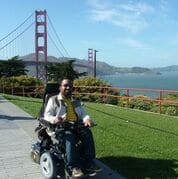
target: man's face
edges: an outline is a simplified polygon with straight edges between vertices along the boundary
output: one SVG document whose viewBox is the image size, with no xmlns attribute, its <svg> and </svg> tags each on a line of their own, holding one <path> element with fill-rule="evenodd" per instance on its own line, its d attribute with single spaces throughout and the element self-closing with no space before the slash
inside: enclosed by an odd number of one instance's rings
<svg viewBox="0 0 178 179">
<path fill-rule="evenodd" d="M 63 96 L 67 97 L 71 97 L 73 88 L 72 82 L 71 84 L 70 80 L 64 79 L 66 80 L 64 80 L 61 82 L 60 91 L 62 95 Z"/>
</svg>

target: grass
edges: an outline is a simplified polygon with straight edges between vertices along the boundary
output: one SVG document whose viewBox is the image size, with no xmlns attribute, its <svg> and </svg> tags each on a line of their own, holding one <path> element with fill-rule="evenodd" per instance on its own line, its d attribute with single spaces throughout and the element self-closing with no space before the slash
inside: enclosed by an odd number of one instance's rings
<svg viewBox="0 0 178 179">
<path fill-rule="evenodd" d="M 10 101 L 21 108 L 32 116 L 36 118 L 39 116 L 39 112 L 42 104 L 42 99 L 27 97 L 15 96 L 9 95 L 3 94 L 5 95 L 1 95 L 3 96 Z"/>
<path fill-rule="evenodd" d="M 97 127 L 92 128 L 93 133 L 95 138 L 97 158 L 127 178 L 134 179 L 152 178 L 159 179 L 171 179 L 178 178 L 178 118 L 169 116 L 145 112 L 132 110 L 131 109 L 94 103 L 86 103 L 85 108 L 91 116 L 98 123 Z M 23 109 L 28 112 L 33 116 L 37 116 L 41 105 L 42 100 L 38 99 L 18 97 L 7 95 L 6 98 Z"/>
</svg>

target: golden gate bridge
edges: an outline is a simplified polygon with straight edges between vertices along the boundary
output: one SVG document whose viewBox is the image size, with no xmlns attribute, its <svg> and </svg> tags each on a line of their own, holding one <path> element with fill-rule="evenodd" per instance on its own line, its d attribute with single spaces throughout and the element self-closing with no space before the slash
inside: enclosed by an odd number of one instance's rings
<svg viewBox="0 0 178 179">
<path fill-rule="evenodd" d="M 59 55 L 61 57 L 70 59 L 71 58 L 68 52 L 64 46 L 56 31 L 52 22 L 48 15 L 46 10 L 42 11 L 38 11 L 36 10 L 19 25 L 14 29 L 2 38 L 0 38 L 0 59 L 4 59 L 5 60 L 9 59 L 14 56 L 22 56 L 22 53 L 30 54 L 27 47 L 31 45 L 29 40 L 29 44 L 24 44 L 24 38 L 25 34 L 31 30 L 30 34 L 33 33 L 34 35 L 34 40 L 32 44 L 33 49 L 32 51 L 35 55 L 33 59 L 26 61 L 25 62 L 26 65 L 32 64 L 35 69 L 36 73 L 36 77 L 43 80 L 47 82 L 47 72 L 45 66 L 49 63 L 48 60 L 48 43 L 52 43 Z M 98 51 L 91 49 L 93 48 L 89 48 L 88 51 L 88 64 L 86 65 L 78 63 L 75 63 L 76 66 L 83 67 L 87 68 L 88 72 L 88 75 L 92 76 L 96 76 L 96 52 Z M 32 35 L 27 35 L 29 39 L 33 39 L 30 36 Z M 53 36 L 55 35 L 55 41 L 53 37 Z M 19 48 L 23 49 L 22 52 Z M 52 37 L 51 33 L 52 31 L 53 35 Z M 60 45 L 57 45 L 57 41 L 58 43 Z M 58 47 L 60 46 L 61 48 Z"/>
</svg>

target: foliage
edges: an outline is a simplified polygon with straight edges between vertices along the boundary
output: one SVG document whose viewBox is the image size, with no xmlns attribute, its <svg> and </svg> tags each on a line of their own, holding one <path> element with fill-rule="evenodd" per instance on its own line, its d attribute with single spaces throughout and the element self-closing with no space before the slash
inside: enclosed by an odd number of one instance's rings
<svg viewBox="0 0 178 179">
<path fill-rule="evenodd" d="M 113 104 L 117 104 L 118 102 L 118 101 L 117 97 L 113 97 L 113 95 L 118 95 L 118 93 L 116 90 L 110 89 L 111 85 L 110 85 L 106 82 L 103 80 L 97 78 L 89 77 L 83 77 L 85 78 L 81 78 L 74 81 L 74 86 L 82 86 L 79 88 L 75 88 L 75 92 L 80 93 L 84 93 L 84 96 L 80 96 L 82 100 L 84 100 L 92 102 L 94 101 L 104 103 Z M 91 94 L 86 94 L 88 93 L 93 93 Z M 112 96 L 107 96 L 109 94 Z M 83 89 L 82 87 L 83 85 Z"/>
<path fill-rule="evenodd" d="M 23 92 L 24 91 L 21 91 L 26 89 L 29 92 L 34 92 L 35 89 L 36 91 L 36 86 L 40 86 L 42 85 L 42 81 L 39 80 L 33 77 L 24 75 L 20 75 L 22 76 L 12 77 L 4 77 L 0 78 L 0 91 L 8 94 L 12 94 L 12 93 L 14 94 L 19 93 L 19 94 Z M 22 89 L 22 86 L 24 86 L 24 88 Z"/>
<path fill-rule="evenodd" d="M 173 105 L 166 104 L 162 105 L 162 113 L 169 115 L 176 116 L 178 115 L 178 105 Z M 163 99 L 166 100 L 173 100 L 178 102 L 178 94 L 168 94 L 164 96 Z"/>
<path fill-rule="evenodd" d="M 160 113 L 160 108 L 158 103 L 153 103 L 152 108 L 151 107 L 150 112 L 159 113 Z M 164 115 L 165 111 L 163 105 L 162 108 L 162 112 Z"/>
<path fill-rule="evenodd" d="M 69 60 L 69 61 L 61 63 L 55 64 L 51 64 L 47 65 L 48 79 L 49 81 L 58 82 L 65 78 L 67 78 L 73 81 L 75 79 L 80 77 L 81 76 L 85 75 L 85 73 L 78 73 L 78 72 L 74 70 L 73 66 L 74 60 Z"/>
<path fill-rule="evenodd" d="M 178 100 L 178 94 L 168 94 L 164 96 L 164 99 L 167 100 Z"/>
<path fill-rule="evenodd" d="M 176 116 L 178 115 L 178 107 L 177 105 L 165 104 L 161 104 L 161 108 L 160 109 L 160 104 L 157 102 L 151 101 L 150 97 L 139 95 L 136 96 L 131 97 L 133 98 L 128 99 L 127 97 L 125 98 L 120 98 L 118 105 L 123 107 L 127 107 L 131 108 L 136 109 L 158 113 L 165 114 L 169 115 Z M 176 94 L 169 94 L 165 96 L 164 96 L 163 100 L 172 100 L 176 101 L 178 99 L 178 95 Z"/>
<path fill-rule="evenodd" d="M 150 100 L 149 97 L 140 95 L 136 96 L 132 97 L 134 98 L 129 99 L 129 102 L 128 107 L 136 109 L 148 111 L 151 110 L 152 106 L 152 102 L 148 101 Z"/>
<path fill-rule="evenodd" d="M 168 106 L 166 110 L 165 114 L 173 116 L 176 116 L 177 114 L 177 107 L 175 106 Z"/>
<path fill-rule="evenodd" d="M 74 85 L 77 86 L 111 86 L 103 80 L 98 78 L 90 77 L 84 77 L 79 79 L 78 79 L 74 81 Z"/>
<path fill-rule="evenodd" d="M 106 92 L 110 95 L 108 96 L 107 97 L 105 101 L 105 103 L 110 104 L 117 105 L 118 103 L 118 98 L 117 97 L 119 94 L 117 90 L 110 89 Z"/>
<path fill-rule="evenodd" d="M 129 100 L 127 96 L 128 95 L 123 94 L 123 96 L 122 94 L 118 102 L 118 105 L 122 107 L 128 107 Z"/>
<path fill-rule="evenodd" d="M 18 58 L 20 57 L 16 56 L 12 58 L 7 61 L 0 61 L 0 77 L 10 77 L 15 76 L 26 75 L 27 70 L 25 69 L 25 65 L 23 61 Z"/>
</svg>

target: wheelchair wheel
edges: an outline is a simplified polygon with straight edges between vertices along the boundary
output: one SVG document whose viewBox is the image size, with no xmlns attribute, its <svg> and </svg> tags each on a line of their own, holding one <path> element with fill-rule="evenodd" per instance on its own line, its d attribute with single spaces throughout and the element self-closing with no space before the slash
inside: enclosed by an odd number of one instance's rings
<svg viewBox="0 0 178 179">
<path fill-rule="evenodd" d="M 40 164 L 41 172 L 44 178 L 47 179 L 51 179 L 56 177 L 57 169 L 55 160 L 53 156 L 49 152 L 45 152 L 41 155 L 40 160 Z"/>
</svg>

